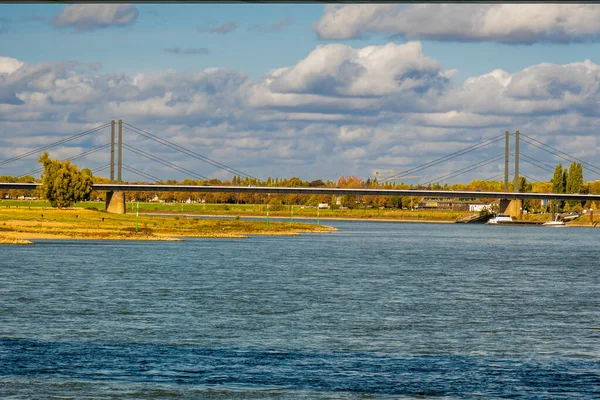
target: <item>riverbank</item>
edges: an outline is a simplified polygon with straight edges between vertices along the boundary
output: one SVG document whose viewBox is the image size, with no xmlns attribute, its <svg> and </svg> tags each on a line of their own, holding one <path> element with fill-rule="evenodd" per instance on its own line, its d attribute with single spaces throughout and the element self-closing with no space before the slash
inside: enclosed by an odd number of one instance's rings
<svg viewBox="0 0 600 400">
<path fill-rule="evenodd" d="M 411 219 L 378 218 L 333 217 L 319 217 L 319 221 L 359 221 L 382 222 L 411 223 L 432 223 L 451 224 L 456 222 L 454 221 L 445 220 Z M 145 212 L 144 215 L 162 217 L 170 217 L 179 216 L 185 218 L 200 218 L 209 219 L 213 218 L 232 219 L 238 217 L 230 214 L 210 214 L 206 215 L 202 214 L 159 213 Z M 270 220 L 280 221 L 283 220 L 292 220 L 313 221 L 318 219 L 314 217 L 308 217 L 296 216 L 292 217 L 280 216 L 274 215 L 276 216 L 270 216 Z M 244 215 L 242 218 L 266 220 L 266 216 L 262 215 Z"/>
<path fill-rule="evenodd" d="M 410 210 L 388 209 L 324 209 L 306 208 L 302 209 L 295 206 L 293 211 L 289 209 L 276 211 L 268 210 L 269 217 L 293 220 L 355 220 L 378 221 L 411 222 L 452 223 L 461 218 L 472 215 L 472 212 L 447 210 Z M 152 208 L 146 207 L 142 208 L 140 203 L 140 214 L 155 215 L 180 215 L 222 218 L 230 217 L 266 218 L 267 212 L 266 205 L 242 205 L 238 207 L 231 205 L 227 208 L 215 208 L 209 207 L 205 210 L 192 208 L 188 209 L 162 206 L 157 206 Z"/>
<path fill-rule="evenodd" d="M 26 240 L 47 239 L 91 240 L 133 240 L 156 241 L 179 241 L 187 237 L 220 238 L 243 238 L 252 235 L 297 235 L 305 233 L 329 232 L 336 229 L 328 226 L 303 223 L 279 222 L 271 222 L 267 225 L 264 221 L 244 221 L 236 219 L 220 220 L 206 220 L 197 218 L 167 217 L 153 217 L 141 215 L 137 219 L 135 214 L 112 214 L 101 211 L 85 209 L 70 209 L 66 210 L 46 209 L 5 208 L 0 210 L 0 244 L 24 244 Z"/>
<path fill-rule="evenodd" d="M 275 217 L 288 219 L 329 220 L 367 220 L 371 221 L 380 220 L 391 221 L 438 222 L 442 221 L 453 222 L 461 218 L 472 215 L 473 212 L 465 211 L 422 209 L 372 208 L 331 208 L 319 209 L 315 207 L 295 205 L 269 207 L 264 204 L 224 204 L 144 202 L 136 203 L 130 202 L 126 204 L 128 214 L 134 214 L 138 208 L 140 214 L 165 214 L 183 217 L 187 215 L 199 216 L 230 217 L 245 217 L 266 218 L 267 210 L 270 217 Z M 0 200 L 0 210 L 7 207 L 22 209 L 49 208 L 49 203 L 44 201 L 6 200 Z M 73 209 L 95 209 L 100 211 L 105 209 L 105 203 L 88 201 L 75 204 Z"/>
<path fill-rule="evenodd" d="M 4 244 L 23 245 L 34 244 L 31 241 L 12 237 L 7 237 L 0 235 L 0 244 Z"/>
</svg>

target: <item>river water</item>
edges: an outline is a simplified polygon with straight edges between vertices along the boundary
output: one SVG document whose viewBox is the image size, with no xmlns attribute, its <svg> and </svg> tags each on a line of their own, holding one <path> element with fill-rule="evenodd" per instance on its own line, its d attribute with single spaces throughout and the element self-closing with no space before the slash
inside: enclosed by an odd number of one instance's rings
<svg viewBox="0 0 600 400">
<path fill-rule="evenodd" d="M 253 237 L 246 239 L 190 239 L 183 242 L 37 241 L 34 246 L 0 246 L 0 397 L 9 399 L 68 398 L 316 398 L 331 399 L 362 398 L 600 398 L 600 229 L 527 227 L 327 221 L 340 231 L 296 237 Z"/>
</svg>

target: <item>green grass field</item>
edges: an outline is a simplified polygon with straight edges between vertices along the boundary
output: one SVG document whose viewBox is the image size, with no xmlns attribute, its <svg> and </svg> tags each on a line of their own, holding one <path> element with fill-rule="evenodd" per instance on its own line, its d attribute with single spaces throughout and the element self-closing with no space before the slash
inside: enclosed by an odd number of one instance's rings
<svg viewBox="0 0 600 400">
<path fill-rule="evenodd" d="M 303 207 L 296 205 L 292 207 L 285 205 L 283 210 L 277 211 L 267 209 L 267 205 L 238 204 L 156 203 L 139 203 L 139 213 L 162 213 L 185 214 L 244 216 L 265 216 L 269 210 L 269 216 L 281 217 L 328 218 L 365 219 L 423 220 L 440 221 L 452 221 L 473 214 L 469 212 L 428 210 L 415 210 L 381 209 L 377 208 L 367 209 L 322 209 Z M 49 202 L 43 201 L 11 200 L 0 201 L 0 208 L 11 207 L 30 207 L 35 208 L 50 207 Z M 74 204 L 74 208 L 83 208 L 104 210 L 106 205 L 102 202 L 83 202 Z M 135 213 L 137 205 L 134 201 L 126 204 L 127 213 Z"/>
<path fill-rule="evenodd" d="M 32 206 L 11 205 L 5 204 L 0 205 L 0 237 L 5 239 L 26 238 L 46 238 L 51 237 L 62 238 L 85 239 L 154 240 L 169 237 L 241 237 L 254 234 L 273 235 L 292 235 L 313 232 L 326 232 L 334 229 L 323 225 L 294 222 L 280 222 L 252 221 L 233 219 L 204 219 L 177 215 L 164 217 L 141 214 L 138 218 L 135 213 L 125 214 L 114 214 L 92 209 L 75 208 L 62 210 Z"/>
<path fill-rule="evenodd" d="M 380 209 L 376 208 L 368 209 L 322 209 L 303 207 L 294 204 L 293 208 L 285 205 L 283 210 L 277 211 L 269 210 L 269 217 L 325 219 L 330 218 L 353 219 L 378 219 L 424 221 L 435 221 L 450 222 L 473 214 L 472 212 L 460 211 L 428 210 L 416 210 Z M 225 215 L 234 217 L 255 216 L 267 216 L 267 206 L 260 204 L 225 204 L 173 203 L 145 203 L 139 202 L 139 214 L 169 214 Z M 49 202 L 43 201 L 13 200 L 0 200 L 0 210 L 8 207 L 21 208 L 50 208 Z M 104 202 L 81 202 L 74 205 L 74 209 L 87 209 L 103 211 L 105 207 Z M 524 214 L 522 219 L 533 221 L 548 221 L 552 218 L 551 214 Z M 572 225 L 589 225 L 589 216 L 584 216 L 568 223 Z M 128 215 L 135 214 L 137 203 L 130 202 L 126 205 Z M 594 221 L 600 220 L 600 211 L 594 215 Z"/>
</svg>

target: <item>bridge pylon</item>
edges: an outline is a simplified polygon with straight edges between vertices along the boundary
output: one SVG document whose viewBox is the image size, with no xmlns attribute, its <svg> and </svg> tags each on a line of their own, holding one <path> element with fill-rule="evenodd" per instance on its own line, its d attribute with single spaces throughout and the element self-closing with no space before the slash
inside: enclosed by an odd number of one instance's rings
<svg viewBox="0 0 600 400">
<path fill-rule="evenodd" d="M 509 215 L 518 219 L 522 219 L 522 200 L 518 199 L 500 199 L 500 213 Z M 519 149 L 520 133 L 517 129 L 515 133 L 515 147 L 514 186 L 514 192 L 519 193 Z M 505 147 L 505 165 L 504 184 L 505 192 L 508 192 L 509 162 L 509 139 L 510 133 L 506 130 Z"/>
<path fill-rule="evenodd" d="M 124 214 L 126 213 L 126 203 L 125 192 L 121 191 L 107 191 L 105 207 L 106 211 L 111 213 Z M 122 120 L 118 119 L 118 127 L 117 176 L 117 183 L 122 183 Z M 115 121 L 111 120 L 111 147 L 110 170 L 110 183 L 115 183 L 114 177 L 115 161 L 114 152 L 115 154 Z"/>
</svg>

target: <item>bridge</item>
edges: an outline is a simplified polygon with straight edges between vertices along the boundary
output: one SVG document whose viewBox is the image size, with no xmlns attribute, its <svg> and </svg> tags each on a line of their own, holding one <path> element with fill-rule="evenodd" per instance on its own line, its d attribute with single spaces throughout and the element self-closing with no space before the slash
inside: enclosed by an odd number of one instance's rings
<svg viewBox="0 0 600 400">
<path fill-rule="evenodd" d="M 545 151 L 561 160 L 578 162 L 591 172 L 600 175 L 600 168 L 543 143 L 532 137 L 516 131 L 515 133 L 506 132 L 436 159 L 377 180 L 378 184 L 390 183 L 432 167 L 499 142 L 504 142 L 504 151 L 486 159 L 435 178 L 420 184 L 426 185 L 447 180 L 504 159 L 504 171 L 500 174 L 484 180 L 492 180 L 500 175 L 504 176 L 504 192 L 429 190 L 407 190 L 384 188 L 278 187 L 264 186 L 261 180 L 238 169 L 222 163 L 145 130 L 119 120 L 117 125 L 114 120 L 108 123 L 17 156 L 0 162 L 0 167 L 27 157 L 99 132 L 110 125 L 110 142 L 67 158 L 73 160 L 84 157 L 102 150 L 110 150 L 110 163 L 93 170 L 94 174 L 110 167 L 110 184 L 93 184 L 93 190 L 107 192 L 107 211 L 125 213 L 124 192 L 191 192 L 208 193 L 212 192 L 231 193 L 343 195 L 368 196 L 400 196 L 487 199 L 501 199 L 501 211 L 520 217 L 522 200 L 600 201 L 600 195 L 588 194 L 544 193 L 525 193 L 520 191 L 518 179 L 522 176 L 531 181 L 537 181 L 519 172 L 519 162 L 524 161 L 551 174 L 555 171 L 553 166 L 522 153 L 520 149 L 521 140 L 531 146 Z M 142 150 L 137 146 L 127 145 L 123 140 L 123 129 L 208 165 L 246 179 L 253 184 L 249 186 L 196 185 L 165 185 L 142 183 L 124 183 L 122 177 L 123 169 L 145 178 L 150 181 L 158 182 L 160 179 L 146 172 L 123 163 L 123 149 L 184 174 L 189 177 L 205 181 L 211 180 L 201 174 Z M 40 183 L 32 182 L 24 183 L 0 183 L 0 189 L 14 189 L 33 190 L 39 187 Z M 19 176 L 23 177 L 42 172 L 42 167 Z M 514 156 L 514 171 L 509 171 L 509 156 Z M 509 191 L 509 177 L 514 174 L 513 191 Z M 513 152 L 510 151 L 510 137 L 515 139 Z M 118 137 L 115 129 L 118 125 Z M 118 158 L 115 163 L 115 152 Z"/>
<path fill-rule="evenodd" d="M 222 186 L 200 185 L 167 185 L 145 184 L 93 184 L 93 189 L 99 191 L 148 192 L 184 192 L 207 193 L 247 193 L 270 194 L 305 194 L 328 195 L 381 196 L 445 197 L 452 198 L 472 198 L 476 199 L 489 198 L 516 200 L 536 200 L 589 201 L 600 201 L 600 194 L 568 194 L 546 193 L 511 192 L 461 191 L 438 190 L 396 189 L 337 188 L 303 187 L 279 187 L 257 186 Z M 0 189 L 12 189 L 33 190 L 39 187 L 41 183 L 0 183 Z"/>
</svg>

